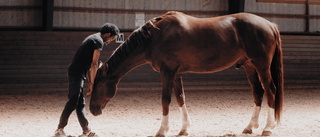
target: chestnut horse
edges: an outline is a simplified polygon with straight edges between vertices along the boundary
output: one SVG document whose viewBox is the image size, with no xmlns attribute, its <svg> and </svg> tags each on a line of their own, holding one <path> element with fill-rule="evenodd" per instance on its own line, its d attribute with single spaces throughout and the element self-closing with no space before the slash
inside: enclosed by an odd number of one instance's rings
<svg viewBox="0 0 320 137">
<path fill-rule="evenodd" d="M 187 129 L 190 125 L 188 114 L 185 103 L 185 98 L 182 80 L 182 74 L 187 73 L 212 73 L 226 69 L 234 65 L 238 68 L 244 65 L 248 80 L 252 88 L 255 106 L 251 120 L 242 133 L 252 134 L 252 128 L 258 128 L 258 119 L 264 93 L 269 107 L 266 125 L 263 131 L 262 135 L 270 135 L 277 122 L 279 123 L 281 115 L 283 102 L 283 65 L 281 41 L 279 31 L 276 25 L 258 16 L 247 13 L 242 13 L 210 18 L 197 18 L 178 12 L 171 11 L 163 15 L 150 20 L 131 34 L 124 43 L 119 46 L 101 68 L 98 69 L 94 84 L 90 105 L 90 111 L 95 116 L 101 114 L 106 105 L 114 96 L 117 90 L 117 86 L 122 77 L 131 70 L 148 63 L 155 71 L 160 72 L 162 84 L 162 101 L 163 114 L 161 126 L 156 136 L 165 136 L 169 128 L 169 119 L 168 115 L 172 92 L 175 96 L 179 107 L 182 112 L 182 128 L 179 135 L 188 135 Z"/>
</svg>

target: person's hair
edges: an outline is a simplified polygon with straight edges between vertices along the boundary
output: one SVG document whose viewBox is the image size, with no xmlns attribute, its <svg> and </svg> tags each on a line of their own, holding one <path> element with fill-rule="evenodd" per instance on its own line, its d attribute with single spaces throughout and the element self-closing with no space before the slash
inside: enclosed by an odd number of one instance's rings
<svg viewBox="0 0 320 137">
<path fill-rule="evenodd" d="M 100 30 L 100 33 L 103 34 L 107 33 L 111 33 L 110 37 L 111 36 L 118 35 L 119 31 L 118 27 L 115 25 L 111 23 L 105 23 Z"/>
</svg>

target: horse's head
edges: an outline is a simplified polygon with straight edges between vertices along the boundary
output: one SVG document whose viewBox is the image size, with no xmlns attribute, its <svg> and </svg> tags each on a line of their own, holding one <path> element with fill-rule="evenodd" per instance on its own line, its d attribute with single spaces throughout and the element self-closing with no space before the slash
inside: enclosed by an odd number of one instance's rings
<svg viewBox="0 0 320 137">
<path fill-rule="evenodd" d="M 104 109 L 106 105 L 112 98 L 115 94 L 117 85 L 116 86 L 117 82 L 116 81 L 107 76 L 107 74 L 108 64 L 104 65 L 98 69 L 94 82 L 92 94 L 90 102 L 90 110 L 92 114 L 96 116 L 102 114 L 102 109 Z"/>
<path fill-rule="evenodd" d="M 115 94 L 117 89 L 117 85 L 122 76 L 133 68 L 126 68 L 129 66 L 137 66 L 132 64 L 138 61 L 131 59 L 137 59 L 133 57 L 137 50 L 139 52 L 146 47 L 150 40 L 152 32 L 160 30 L 155 24 L 152 24 L 158 20 L 154 20 L 154 22 L 150 21 L 141 27 L 137 29 L 128 37 L 126 41 L 119 46 L 110 57 L 105 65 L 102 65 L 97 71 L 96 76 L 94 81 L 93 90 L 91 94 L 90 106 L 90 110 L 93 115 L 98 115 L 102 113 L 102 110 Z M 119 73 L 122 74 L 123 75 L 119 75 Z M 130 64 L 127 63 L 132 63 Z"/>
</svg>

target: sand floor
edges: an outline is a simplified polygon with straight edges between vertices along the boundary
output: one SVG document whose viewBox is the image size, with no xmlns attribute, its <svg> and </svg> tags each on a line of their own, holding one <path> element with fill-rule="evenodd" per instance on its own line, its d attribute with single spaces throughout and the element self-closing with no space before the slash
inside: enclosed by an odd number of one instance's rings
<svg viewBox="0 0 320 137">
<path fill-rule="evenodd" d="M 186 91 L 186 103 L 189 111 L 191 122 L 191 126 L 189 130 L 189 136 L 203 137 L 204 136 L 217 137 L 221 136 L 226 137 L 255 137 L 260 135 L 266 122 L 267 108 L 265 102 L 260 115 L 260 127 L 254 130 L 252 135 L 242 135 L 242 131 L 249 121 L 251 116 L 254 104 L 251 92 L 247 91 L 231 92 L 233 91 Z M 88 117 L 92 130 L 102 137 L 116 137 L 125 136 L 129 137 L 138 136 L 154 136 L 161 124 L 161 108 L 160 101 L 161 93 L 153 91 L 129 92 L 119 91 L 115 97 L 107 106 L 102 115 L 96 117 L 90 114 L 87 106 Z M 59 117 L 64 106 L 67 100 L 66 93 L 58 92 L 60 93 L 45 93 L 34 95 L 29 94 L 21 95 L 0 95 L 0 136 L 9 137 L 49 137 L 53 135 L 58 123 Z M 287 90 L 285 96 L 284 110 L 282 122 L 282 125 L 276 127 L 272 136 L 279 137 L 320 137 L 320 90 L 314 89 L 312 90 Z M 178 134 L 181 127 L 181 122 L 180 113 L 174 98 L 170 108 L 170 129 L 168 133 L 169 136 L 174 136 Z M 65 130 L 68 135 L 77 136 L 82 132 L 74 111 L 69 120 L 69 123 Z"/>
</svg>

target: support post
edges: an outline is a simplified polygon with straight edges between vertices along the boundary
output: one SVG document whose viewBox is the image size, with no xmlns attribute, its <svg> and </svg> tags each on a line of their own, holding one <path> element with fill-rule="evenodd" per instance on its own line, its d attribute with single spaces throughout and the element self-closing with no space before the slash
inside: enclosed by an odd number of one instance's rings
<svg viewBox="0 0 320 137">
<path fill-rule="evenodd" d="M 228 6 L 229 8 L 228 13 L 231 14 L 242 12 L 244 12 L 244 8 L 245 0 L 231 0 L 227 1 L 229 2 Z"/>
<path fill-rule="evenodd" d="M 308 32 L 310 31 L 309 28 L 310 17 L 309 14 L 309 8 L 310 2 L 309 4 L 310 0 L 306 0 L 306 18 L 305 16 L 306 21 L 305 28 L 305 32 L 309 33 Z"/>
<path fill-rule="evenodd" d="M 52 31 L 53 27 L 53 8 L 54 0 L 42 0 L 42 27 L 44 31 Z"/>
</svg>

